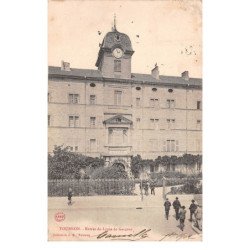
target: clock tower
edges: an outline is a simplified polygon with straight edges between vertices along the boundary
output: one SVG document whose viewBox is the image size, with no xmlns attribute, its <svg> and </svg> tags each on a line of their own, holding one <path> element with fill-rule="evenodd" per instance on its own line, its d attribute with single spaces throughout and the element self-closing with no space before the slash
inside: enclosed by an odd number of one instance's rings
<svg viewBox="0 0 250 250">
<path fill-rule="evenodd" d="M 112 78 L 131 79 L 131 59 L 134 52 L 132 48 L 131 42 L 129 37 L 125 34 L 120 32 L 116 29 L 116 25 L 114 21 L 114 26 L 111 32 L 108 32 L 105 36 L 100 47 L 97 60 L 96 65 L 101 72 L 103 77 Z"/>
</svg>

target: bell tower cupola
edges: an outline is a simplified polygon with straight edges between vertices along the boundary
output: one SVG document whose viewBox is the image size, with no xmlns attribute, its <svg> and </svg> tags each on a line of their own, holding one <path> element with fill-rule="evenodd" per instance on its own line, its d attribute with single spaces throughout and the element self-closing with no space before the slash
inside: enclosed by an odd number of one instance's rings
<svg viewBox="0 0 250 250">
<path fill-rule="evenodd" d="M 116 25 L 116 17 L 114 17 L 114 24 L 112 28 L 112 31 L 107 33 L 104 38 L 100 46 L 98 57 L 96 64 L 95 64 L 101 72 L 103 77 L 112 78 L 131 79 L 131 62 L 132 56 L 134 52 L 132 46 L 130 38 L 125 34 L 118 31 Z"/>
</svg>

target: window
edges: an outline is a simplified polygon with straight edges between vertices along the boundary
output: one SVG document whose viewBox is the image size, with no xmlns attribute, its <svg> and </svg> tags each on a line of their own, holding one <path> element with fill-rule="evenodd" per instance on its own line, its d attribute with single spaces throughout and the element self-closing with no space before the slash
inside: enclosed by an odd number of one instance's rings
<svg viewBox="0 0 250 250">
<path fill-rule="evenodd" d="M 200 110 L 201 110 L 201 101 L 197 101 L 197 109 Z"/>
<path fill-rule="evenodd" d="M 201 120 L 197 120 L 197 124 L 195 125 L 197 125 L 197 129 L 199 129 L 200 130 L 202 125 L 201 124 Z"/>
<path fill-rule="evenodd" d="M 79 151 L 78 150 L 78 146 L 75 146 L 75 152 Z"/>
<path fill-rule="evenodd" d="M 121 105 L 122 91 L 115 91 L 114 94 L 114 104 L 117 105 Z"/>
<path fill-rule="evenodd" d="M 109 132 L 108 137 L 108 143 L 112 143 L 113 139 L 112 141 L 113 137 L 113 129 L 109 129 L 108 132 Z"/>
<path fill-rule="evenodd" d="M 49 114 L 48 116 L 48 126 L 52 125 L 51 124 L 51 118 Z"/>
<path fill-rule="evenodd" d="M 149 139 L 150 146 L 152 151 L 158 151 L 158 141 L 155 139 L 151 139 L 150 141 Z"/>
<path fill-rule="evenodd" d="M 79 102 L 79 94 L 69 94 L 69 103 L 74 104 L 80 103 Z"/>
<path fill-rule="evenodd" d="M 140 98 L 136 98 L 136 107 L 140 107 Z"/>
<path fill-rule="evenodd" d="M 136 122 L 139 123 L 140 123 L 140 118 L 136 118 Z"/>
<path fill-rule="evenodd" d="M 175 119 L 167 119 L 167 125 L 168 129 L 174 128 L 175 126 Z"/>
<path fill-rule="evenodd" d="M 168 140 L 165 142 L 164 143 L 163 149 L 167 151 L 168 152 L 175 152 L 179 151 L 179 147 L 178 140 Z"/>
<path fill-rule="evenodd" d="M 96 86 L 95 83 L 90 83 L 90 87 L 95 87 Z"/>
<path fill-rule="evenodd" d="M 150 107 L 159 107 L 159 100 L 157 99 L 152 98 L 151 100 L 150 98 Z"/>
<path fill-rule="evenodd" d="M 90 152 L 95 152 L 96 150 L 96 139 L 90 139 Z"/>
<path fill-rule="evenodd" d="M 96 104 L 96 96 L 94 95 L 90 95 L 90 104 L 92 105 Z"/>
<path fill-rule="evenodd" d="M 159 119 L 150 119 L 150 128 L 153 129 L 158 129 L 159 121 Z"/>
<path fill-rule="evenodd" d="M 69 127 L 79 127 L 79 116 L 69 116 Z"/>
<path fill-rule="evenodd" d="M 95 127 L 96 123 L 96 117 L 90 117 L 90 127 Z"/>
<path fill-rule="evenodd" d="M 167 99 L 167 104 L 166 102 L 167 108 L 175 108 L 175 100 Z"/>
<path fill-rule="evenodd" d="M 121 61 L 119 60 L 114 60 L 114 72 L 121 72 Z"/>
<path fill-rule="evenodd" d="M 120 40 L 120 38 L 119 34 L 117 34 L 115 35 L 115 39 L 118 43 Z"/>
<path fill-rule="evenodd" d="M 171 93 L 173 92 L 173 89 L 168 89 L 168 92 Z"/>
<path fill-rule="evenodd" d="M 152 91 L 156 92 L 157 90 L 157 88 L 152 88 Z"/>
<path fill-rule="evenodd" d="M 128 141 L 127 129 L 124 129 L 123 132 L 123 143 L 127 143 Z"/>
<path fill-rule="evenodd" d="M 196 151 L 200 152 L 202 149 L 201 140 L 197 139 L 196 142 Z"/>
<path fill-rule="evenodd" d="M 141 90 L 141 87 L 137 86 L 136 89 L 136 90 L 140 91 L 138 90 Z"/>
</svg>

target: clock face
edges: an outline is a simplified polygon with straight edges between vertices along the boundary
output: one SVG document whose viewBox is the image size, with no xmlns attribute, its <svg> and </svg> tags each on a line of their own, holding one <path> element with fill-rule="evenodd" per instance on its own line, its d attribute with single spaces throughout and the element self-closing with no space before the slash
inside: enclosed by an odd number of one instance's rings
<svg viewBox="0 0 250 250">
<path fill-rule="evenodd" d="M 123 51 L 119 48 L 115 48 L 113 51 L 113 53 L 114 57 L 119 58 L 121 58 L 123 55 Z"/>
</svg>

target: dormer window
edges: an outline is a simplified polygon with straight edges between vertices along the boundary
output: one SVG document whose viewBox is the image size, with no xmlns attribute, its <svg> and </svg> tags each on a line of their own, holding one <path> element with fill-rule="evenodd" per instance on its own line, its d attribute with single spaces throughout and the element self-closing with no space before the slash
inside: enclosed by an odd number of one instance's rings
<svg viewBox="0 0 250 250">
<path fill-rule="evenodd" d="M 117 34 L 115 36 L 115 41 L 120 42 L 120 36 L 121 35 Z"/>
</svg>

